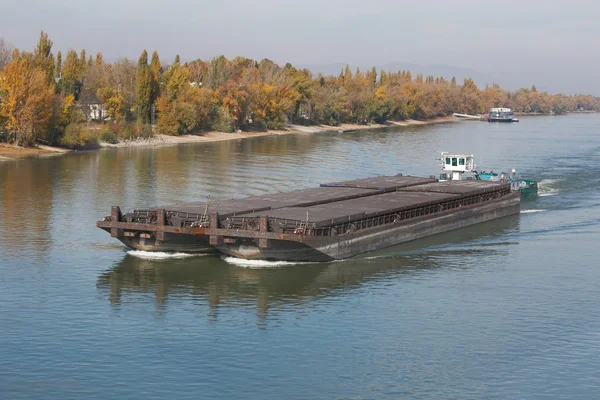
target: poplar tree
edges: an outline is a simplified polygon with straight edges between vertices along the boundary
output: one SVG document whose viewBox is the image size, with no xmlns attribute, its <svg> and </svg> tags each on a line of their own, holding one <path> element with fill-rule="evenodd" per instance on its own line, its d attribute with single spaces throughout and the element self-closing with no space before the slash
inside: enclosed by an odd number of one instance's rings
<svg viewBox="0 0 600 400">
<path fill-rule="evenodd" d="M 83 64 L 74 50 L 70 49 L 67 54 L 61 69 L 61 91 L 64 96 L 73 95 L 77 101 L 81 91 L 83 76 L 86 65 L 84 58 Z"/>
<path fill-rule="evenodd" d="M 153 105 L 158 98 L 160 94 L 160 71 L 161 67 L 158 53 L 154 50 L 152 57 L 151 63 L 152 85 L 152 90 L 151 101 Z"/>
<path fill-rule="evenodd" d="M 148 54 L 146 50 L 144 50 L 139 59 L 137 67 L 137 78 L 136 82 L 137 86 L 136 101 L 136 108 L 138 120 L 143 123 L 149 123 L 150 121 L 152 100 L 152 73 L 148 64 Z"/>
<path fill-rule="evenodd" d="M 62 67 L 62 55 L 61 51 L 58 51 L 56 59 L 55 76 L 56 78 L 60 78 L 61 77 Z"/>
<path fill-rule="evenodd" d="M 47 34 L 42 31 L 38 42 L 34 51 L 33 65 L 39 68 L 45 72 L 48 84 L 53 86 L 55 83 L 54 77 L 55 77 L 54 71 L 55 67 L 54 57 L 51 51 L 52 49 L 53 42 L 49 39 Z"/>
</svg>

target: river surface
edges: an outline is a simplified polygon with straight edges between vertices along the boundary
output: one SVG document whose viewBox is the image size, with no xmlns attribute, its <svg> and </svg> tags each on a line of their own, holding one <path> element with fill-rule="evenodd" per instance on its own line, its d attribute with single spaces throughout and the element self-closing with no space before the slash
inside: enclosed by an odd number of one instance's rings
<svg viewBox="0 0 600 400">
<path fill-rule="evenodd" d="M 600 114 L 523 118 L 519 124 L 458 123 L 345 134 L 301 134 L 159 148 L 118 149 L 74 153 L 57 157 L 0 162 L 0 399 L 232 399 L 418 398 L 423 399 L 586 399 L 597 398 L 600 392 Z M 238 197 L 302 188 L 336 180 L 399 173 L 428 176 L 439 173 L 440 151 L 474 153 L 479 167 L 507 171 L 513 167 L 540 183 L 541 198 L 523 203 L 522 214 L 401 245 L 342 262 L 303 264 L 241 262 L 216 256 L 167 255 L 129 251 L 94 225 L 117 203 L 125 208 Z"/>
</svg>

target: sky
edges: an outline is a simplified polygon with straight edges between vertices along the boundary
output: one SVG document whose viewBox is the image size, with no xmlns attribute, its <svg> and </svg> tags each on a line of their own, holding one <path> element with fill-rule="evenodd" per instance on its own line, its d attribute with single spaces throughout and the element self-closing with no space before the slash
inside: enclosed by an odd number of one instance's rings
<svg viewBox="0 0 600 400">
<path fill-rule="evenodd" d="M 208 59 L 221 54 L 231 57 L 239 55 L 256 59 L 268 58 L 274 61 L 326 69 L 328 64 L 341 63 L 356 66 L 382 66 L 403 63 L 459 67 L 474 71 L 510 89 L 534 85 L 552 93 L 591 93 L 600 97 L 600 0 L 504 0 L 500 1 L 470 0 L 435 1 L 429 0 L 190 0 L 105 0 L 84 2 L 80 0 L 0 0 L 0 36 L 18 48 L 33 49 L 41 29 L 48 33 L 57 50 L 85 48 L 88 54 L 103 53 L 105 60 L 126 57 L 136 59 L 144 48 L 158 51 L 162 59 L 169 61 L 178 53 L 183 60 Z"/>
</svg>

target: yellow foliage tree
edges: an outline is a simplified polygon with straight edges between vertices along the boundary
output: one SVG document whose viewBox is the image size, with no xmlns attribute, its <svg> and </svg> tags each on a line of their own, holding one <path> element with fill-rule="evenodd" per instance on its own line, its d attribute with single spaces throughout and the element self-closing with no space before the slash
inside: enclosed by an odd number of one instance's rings
<svg viewBox="0 0 600 400">
<path fill-rule="evenodd" d="M 123 94 L 118 90 L 114 88 L 110 87 L 105 87 L 98 89 L 97 94 L 98 99 L 102 102 L 107 114 L 111 120 L 118 123 L 123 120 L 125 112 L 125 100 Z"/>
<path fill-rule="evenodd" d="M 156 107 L 158 116 L 157 125 L 159 132 L 170 135 L 174 135 L 185 134 L 208 125 L 209 115 L 213 102 L 212 90 L 199 87 L 197 82 L 190 82 L 190 72 L 188 68 L 180 65 L 179 63 L 174 63 L 165 75 L 164 87 L 159 97 L 156 102 Z"/>
<path fill-rule="evenodd" d="M 32 145 L 38 136 L 44 135 L 52 115 L 53 95 L 53 89 L 48 83 L 46 72 L 40 68 L 34 66 L 30 55 L 15 53 L 13 59 L 0 74 L 0 84 L 4 93 L 0 102 L 0 113 L 5 119 L 6 128 L 16 145 Z"/>
</svg>

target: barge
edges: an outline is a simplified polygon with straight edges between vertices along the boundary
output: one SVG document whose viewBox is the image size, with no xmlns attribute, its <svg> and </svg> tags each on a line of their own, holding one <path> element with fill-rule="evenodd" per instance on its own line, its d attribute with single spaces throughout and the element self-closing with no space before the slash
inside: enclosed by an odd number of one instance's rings
<svg viewBox="0 0 600 400">
<path fill-rule="evenodd" d="M 441 181 L 433 177 L 425 178 L 406 176 L 400 174 L 324 184 L 319 187 L 288 192 L 212 203 L 194 203 L 144 210 L 136 210 L 123 214 L 118 206 L 113 206 L 111 215 L 96 223 L 98 227 L 105 230 L 131 248 L 153 251 L 218 252 L 247 259 L 298 261 L 329 261 L 347 258 L 417 239 L 518 213 L 520 209 L 520 193 L 512 190 L 510 183 L 475 180 L 457 180 Z"/>
</svg>

